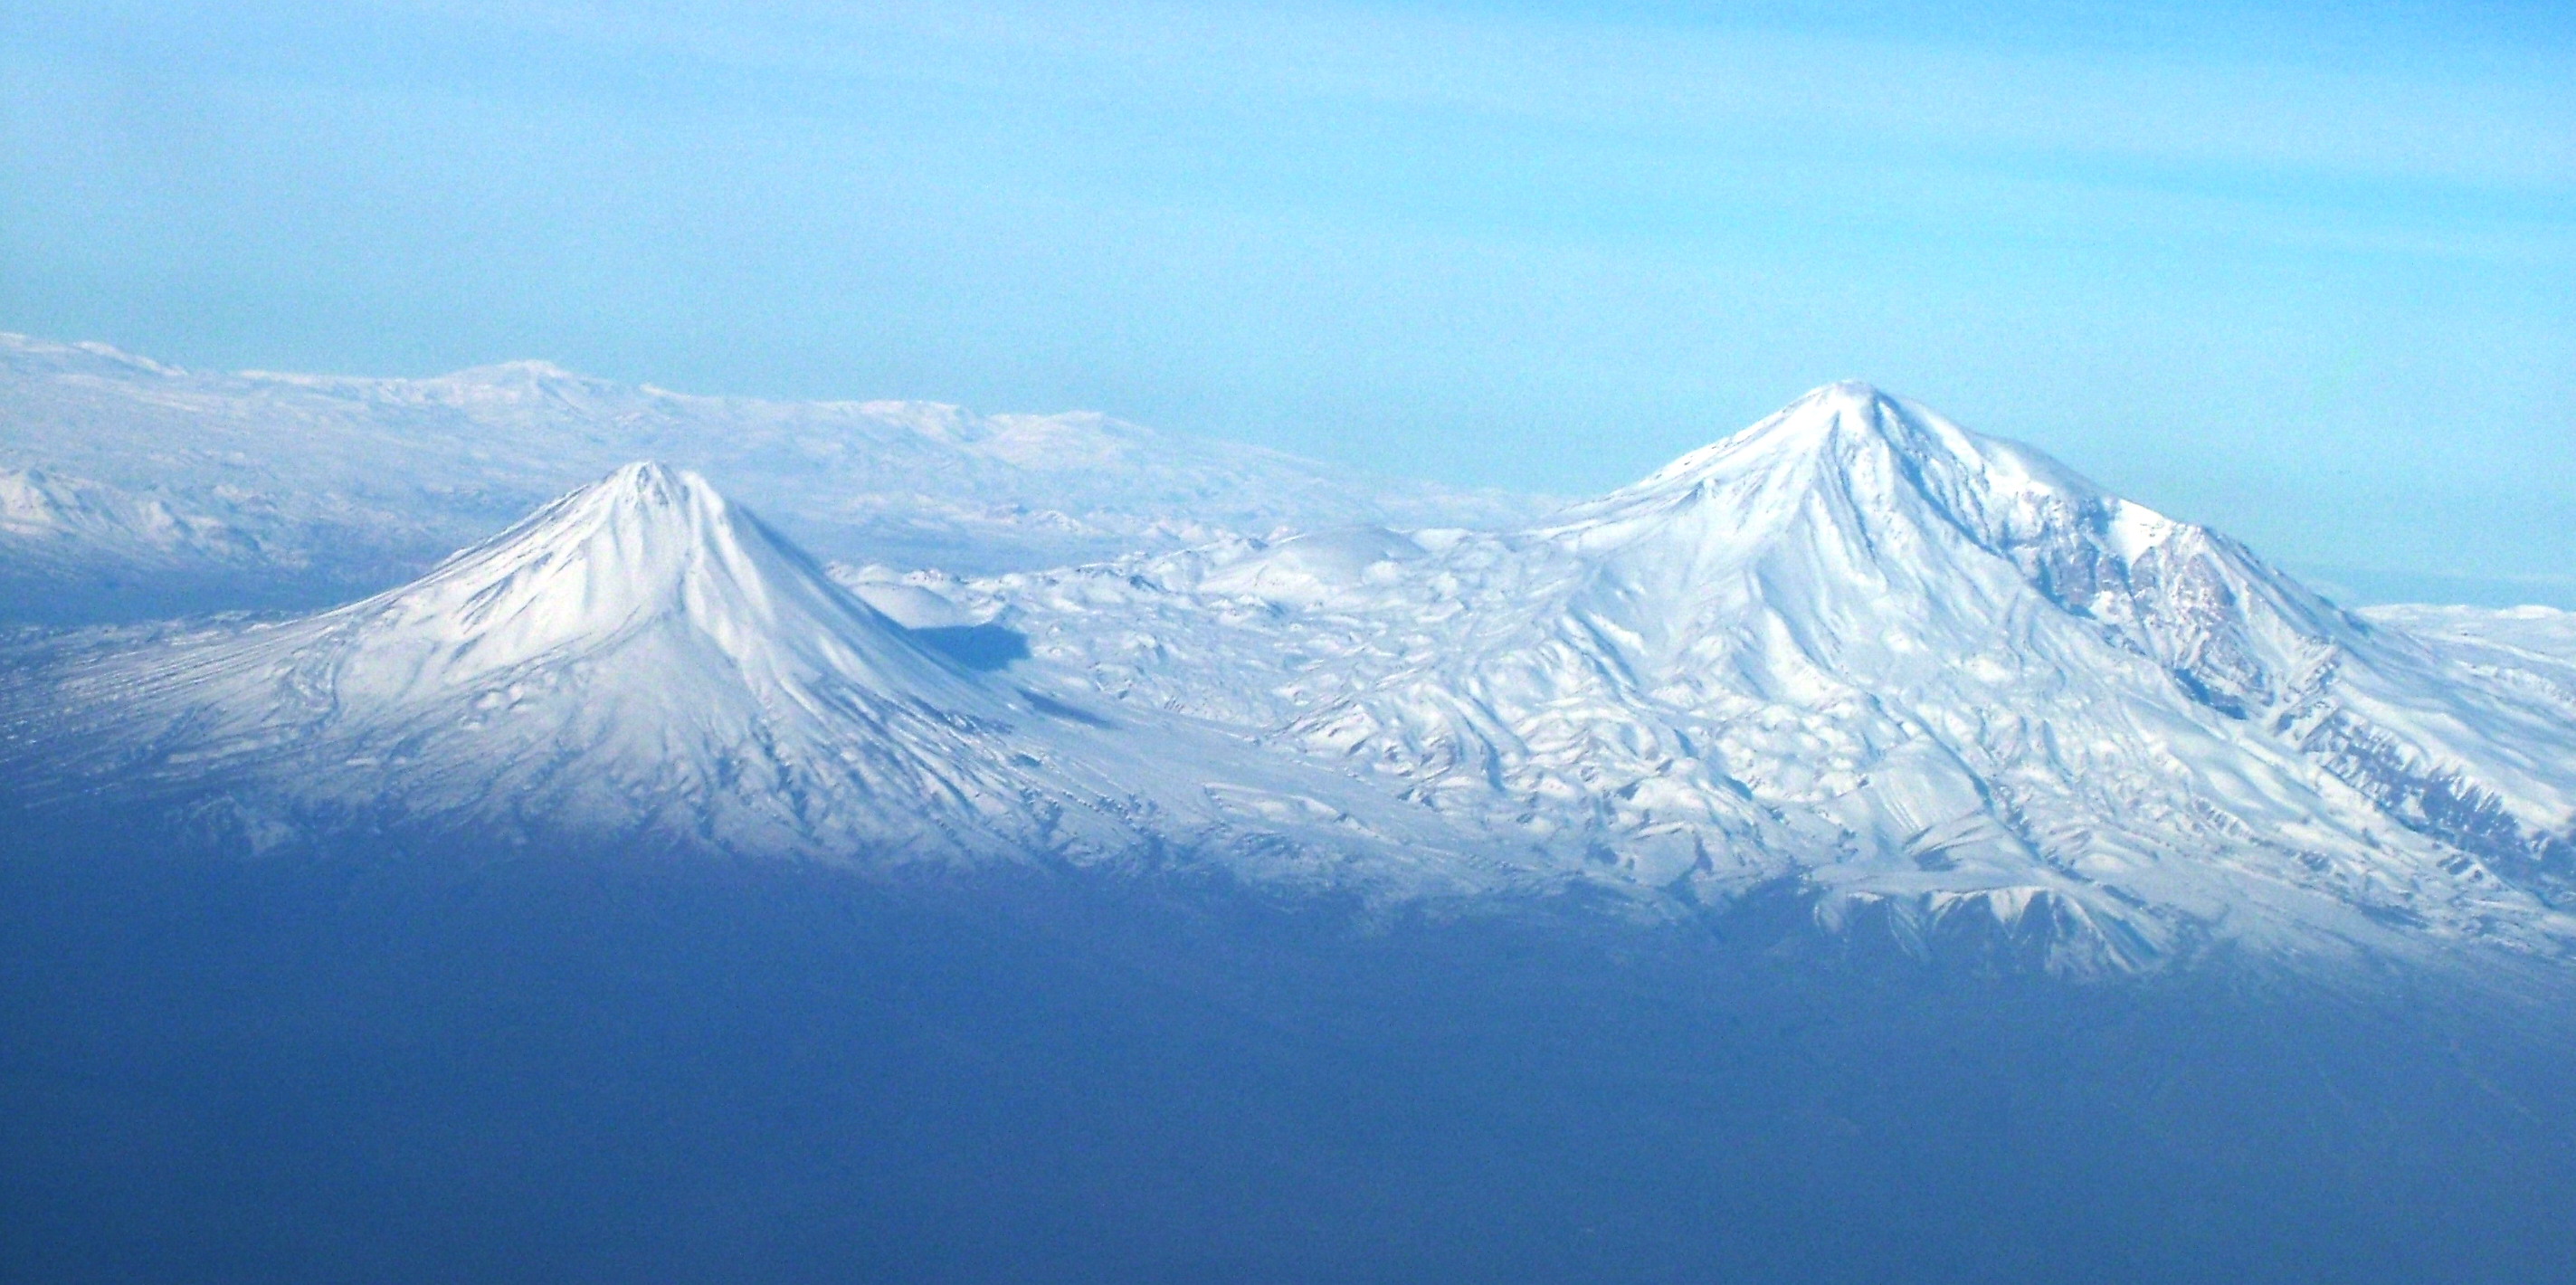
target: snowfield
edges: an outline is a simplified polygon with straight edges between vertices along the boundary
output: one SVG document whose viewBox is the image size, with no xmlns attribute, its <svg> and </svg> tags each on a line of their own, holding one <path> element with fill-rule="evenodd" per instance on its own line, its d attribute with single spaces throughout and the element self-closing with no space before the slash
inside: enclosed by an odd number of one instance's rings
<svg viewBox="0 0 2576 1285">
<path fill-rule="evenodd" d="M 689 469 L 627 464 L 400 587 L 303 619 L 71 634 L 24 648 L 0 712 L 0 772 L 38 808 L 135 801 L 185 814 L 234 845 L 274 851 L 352 826 L 465 825 L 532 844 L 554 834 L 608 835 L 859 865 L 1037 860 L 1093 865 L 1199 864 L 1261 884 L 1452 909 L 1583 888 L 1639 915 L 1686 915 L 1791 894 L 1821 933 L 2080 974 L 2141 972 L 2230 950 L 2322 970 L 2371 960 L 2558 959 L 2576 932 L 2576 633 L 2565 613 L 2338 609 L 2223 536 L 2106 494 L 2054 461 L 1860 384 L 1833 385 L 1614 494 L 1515 522 L 1502 501 L 1435 493 L 1336 495 L 1329 477 L 1238 447 L 1171 450 L 1104 419 L 976 420 L 948 408 L 708 402 L 518 367 L 415 382 L 181 376 L 116 355 L 15 342 L 10 397 L 103 407 L 161 379 L 170 413 L 209 421 L 78 442 L 16 425 L 22 456 L 101 481 L 8 489 L 11 539 L 62 540 L 61 530 L 232 559 L 311 543 L 339 521 L 385 562 L 604 455 L 668 454 L 735 477 L 791 530 L 826 532 L 832 572 Z M 1048 570 L 1033 562 L 1110 543 L 1127 553 Z M 1197 487 L 1192 524 L 1147 518 Z M 292 432 L 296 451 L 247 450 L 257 432 Z M 933 572 L 917 552 L 974 549 Z M 228 440 L 250 461 L 220 486 Z"/>
<path fill-rule="evenodd" d="M 2474 939 L 2555 955 L 2570 925 L 2556 908 L 2576 867 L 2576 705 L 2563 661 L 2416 634 L 2339 611 L 2224 538 L 2107 495 L 2031 450 L 1974 436 L 1918 406 L 1842 384 L 1625 489 L 1515 533 L 1354 531 L 970 581 L 910 580 L 1031 639 L 1032 665 L 1058 687 L 1253 728 L 1266 745 L 1328 761 L 1499 843 L 1535 846 L 1562 868 L 1720 903 L 1787 879 L 1812 889 L 1827 922 L 1875 922 L 1908 939 L 1959 931 L 2024 935 L 2062 967 L 2126 969 L 2219 939 L 2330 954 L 2352 943 Z"/>
<path fill-rule="evenodd" d="M 1531 512 L 1522 498 L 1382 481 L 1272 451 L 1157 431 L 1096 414 L 983 416 L 945 404 L 897 401 L 800 403 L 695 396 L 589 378 L 540 362 L 516 362 L 419 380 L 186 371 L 99 345 L 67 345 L 0 333 L 0 567 L 41 584 L 84 586 L 167 569 L 223 570 L 246 561 L 318 606 L 409 580 L 455 549 L 487 538 L 539 504 L 628 462 L 649 458 L 712 475 L 818 555 L 975 571 L 1052 566 L 1245 534 L 1353 523 L 1511 525 Z"/>
</svg>

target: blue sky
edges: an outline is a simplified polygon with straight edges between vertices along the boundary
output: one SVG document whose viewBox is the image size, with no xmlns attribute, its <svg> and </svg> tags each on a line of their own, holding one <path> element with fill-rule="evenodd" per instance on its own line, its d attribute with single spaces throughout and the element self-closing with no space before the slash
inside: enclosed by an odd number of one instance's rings
<svg viewBox="0 0 2576 1285">
<path fill-rule="evenodd" d="M 1571 494 L 1607 489 L 1828 379 L 1866 377 L 1985 430 L 2034 442 L 2128 495 L 2225 529 L 2348 596 L 2576 603 L 2576 25 L 2563 6 L 1847 6 L 502 4 L 98 4 L 0 15 L 0 328 L 107 341 L 183 364 L 421 374 L 520 355 L 701 392 L 938 398 L 995 410 L 1085 407 L 1402 473 Z"/>
</svg>

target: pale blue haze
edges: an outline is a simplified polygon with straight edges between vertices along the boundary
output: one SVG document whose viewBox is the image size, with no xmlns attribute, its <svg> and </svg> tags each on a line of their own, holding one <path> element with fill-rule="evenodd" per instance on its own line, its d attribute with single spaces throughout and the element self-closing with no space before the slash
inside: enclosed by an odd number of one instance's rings
<svg viewBox="0 0 2576 1285">
<path fill-rule="evenodd" d="M 803 397 L 928 397 L 1002 410 L 1086 407 L 1407 474 L 1571 494 L 1607 489 L 1826 380 L 1859 376 L 1922 399 L 1977 429 L 2033 441 L 2122 492 L 2226 530 L 2353 597 L 2576 602 L 2576 19 L 2560 6 L 2026 6 L 1955 18 L 1933 5 L 1727 6 L 1723 18 L 1652 5 L 1154 6 L 1150 5 L 14 5 L 0 20 L 0 329 L 108 342 L 186 365 L 420 374 L 522 355 L 668 387 Z"/>
</svg>

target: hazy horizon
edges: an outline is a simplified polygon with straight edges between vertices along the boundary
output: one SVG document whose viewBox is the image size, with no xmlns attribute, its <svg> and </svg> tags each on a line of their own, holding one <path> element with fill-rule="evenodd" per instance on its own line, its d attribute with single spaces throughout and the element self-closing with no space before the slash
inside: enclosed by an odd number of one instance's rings
<svg viewBox="0 0 2576 1285">
<path fill-rule="evenodd" d="M 2498 578 L 2287 562 L 2284 567 L 2341 604 L 2358 607 L 2417 604 L 2460 605 L 2500 608 L 2523 606 L 2576 608 L 2576 590 L 2549 576 Z M 571 370 L 541 358 L 519 358 L 409 378 L 431 378 L 533 364 L 577 378 L 597 378 L 587 371 Z M 219 373 L 247 375 L 322 376 L 353 379 L 402 378 L 357 371 L 279 371 L 246 369 Z M 959 406 L 969 414 L 1083 415 L 1103 413 L 1084 408 L 1037 410 Z M 1498 494 L 1541 499 L 1540 513 L 1553 504 L 1580 502 L 1590 496 L 1492 488 Z M 1675 448 L 1675 457 L 1746 428 L 1742 425 Z M 1381 480 L 1457 485 L 1443 478 L 1375 473 Z M 695 395 L 692 389 L 672 389 L 648 380 L 626 386 Z M 166 366 L 149 355 L 106 346 L 114 352 Z M 100 345 L 104 341 L 76 340 L 71 345 Z M 41 342 L 65 342 L 44 337 L 20 335 Z M 754 400 L 785 401 L 734 393 Z M 888 556 L 899 556 L 899 550 L 887 549 Z M 1903 397 L 1903 390 L 1884 390 Z"/>
<path fill-rule="evenodd" d="M 1376 1282 L 2479 1285 L 2576 1278 L 2576 15 L 2540 0 L 1678 3 L 1662 0 L 882 0 L 111 0 L 0 13 L 0 1280 L 73 1283 Z"/>
<path fill-rule="evenodd" d="M 2576 24 L 2544 7 L 2024 6 L 1967 21 L 1909 4 L 1590 11 L 1543 5 L 795 7 L 218 6 L 148 1 L 0 20 L 0 328 L 112 344 L 184 366 L 417 375 L 533 357 L 625 382 L 781 398 L 926 398 L 997 410 L 1091 410 L 1403 476 L 1577 496 L 1610 489 L 1831 379 L 1863 378 L 2059 456 L 2124 495 L 2230 532 L 2347 598 L 2576 603 L 2576 224 L 2576 103 L 2562 77 Z"/>
</svg>

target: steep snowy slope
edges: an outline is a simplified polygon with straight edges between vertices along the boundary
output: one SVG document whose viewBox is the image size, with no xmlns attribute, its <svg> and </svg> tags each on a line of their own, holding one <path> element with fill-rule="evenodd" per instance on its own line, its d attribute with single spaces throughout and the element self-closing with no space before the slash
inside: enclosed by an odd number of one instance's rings
<svg viewBox="0 0 2576 1285">
<path fill-rule="evenodd" d="M 1791 904 L 1840 939 L 2080 973 L 2150 969 L 2230 949 L 2319 968 L 2363 958 L 2564 957 L 2575 942 L 2576 664 L 2456 622 L 2424 634 L 2340 611 L 2223 537 L 2108 495 L 2045 458 L 1859 385 L 1836 385 L 1620 491 L 1511 532 L 1363 526 L 995 577 L 844 567 L 839 584 L 692 474 L 629 466 L 398 590 L 303 621 L 39 645 L 0 682 L 0 782 L 41 805 L 137 799 L 189 807 L 257 843 L 360 827 L 466 823 L 502 835 L 656 836 L 720 849 L 860 862 L 1017 859 L 1210 863 L 1249 878 L 1380 898 L 1449 898 L 1588 887 L 1648 915 Z"/>
<path fill-rule="evenodd" d="M 1789 880 L 1815 891 L 1828 922 L 1872 925 L 1930 950 L 1943 936 L 1998 940 L 2073 968 L 2129 968 L 2215 937 L 2290 951 L 2384 939 L 2400 923 L 2418 940 L 2485 938 L 2554 954 L 2571 925 L 2547 906 L 2576 816 L 2576 714 L 2540 695 L 2478 680 L 2408 637 L 2344 615 L 2221 537 L 2108 496 L 2032 451 L 1969 434 L 1920 407 L 1842 384 L 1611 495 L 1515 535 L 1366 530 L 933 588 L 1024 631 L 1054 682 L 1245 724 L 1490 833 L 1522 837 L 1573 863 L 1713 901 Z"/>
<path fill-rule="evenodd" d="M 1443 843 L 1440 828 L 1384 799 L 1332 805 L 1329 773 L 1252 750 L 1222 730 L 1154 713 L 1109 718 L 958 666 L 826 578 L 812 561 L 695 475 L 648 464 L 624 467 L 405 587 L 308 619 L 144 636 L 110 630 L 21 655 L 0 701 L 0 781 L 38 808 L 94 802 L 185 808 L 227 840 L 257 847 L 404 826 L 454 827 L 515 841 L 643 839 L 730 852 L 881 864 L 918 860 L 1211 858 L 1253 877 L 1329 884 L 1365 895 L 1494 889 L 1525 877 L 1505 864 Z"/>
<path fill-rule="evenodd" d="M 377 819 L 495 811 L 621 829 L 667 822 L 728 846 L 897 836 L 905 845 L 952 846 L 971 828 L 1028 826 L 1027 800 L 994 732 L 1023 716 L 907 641 L 900 630 L 833 589 L 790 550 L 692 476 L 639 465 L 568 497 L 412 586 L 303 622 L 207 635 L 137 662 L 120 656 L 74 674 L 54 698 L 56 709 L 111 720 L 71 741 L 111 748 L 121 765 L 193 790 L 236 771 L 288 788 L 300 808 Z"/>
<path fill-rule="evenodd" d="M 184 371 L 107 348 L 0 335 L 0 467 L 85 477 L 159 507 L 179 526 L 228 531 L 316 605 L 406 580 L 452 549 L 486 537 L 545 499 L 634 458 L 657 458 L 706 473 L 822 554 L 964 570 L 1043 566 L 1203 542 L 1223 534 L 1362 522 L 1511 522 L 1527 511 L 1510 498 L 1377 481 L 1275 452 L 1148 429 L 1095 414 L 985 416 L 924 402 L 794 403 L 693 396 L 582 377 L 542 363 L 519 362 L 420 380 Z M 128 557 L 131 543 L 107 538 L 87 552 L 93 564 Z"/>
</svg>

